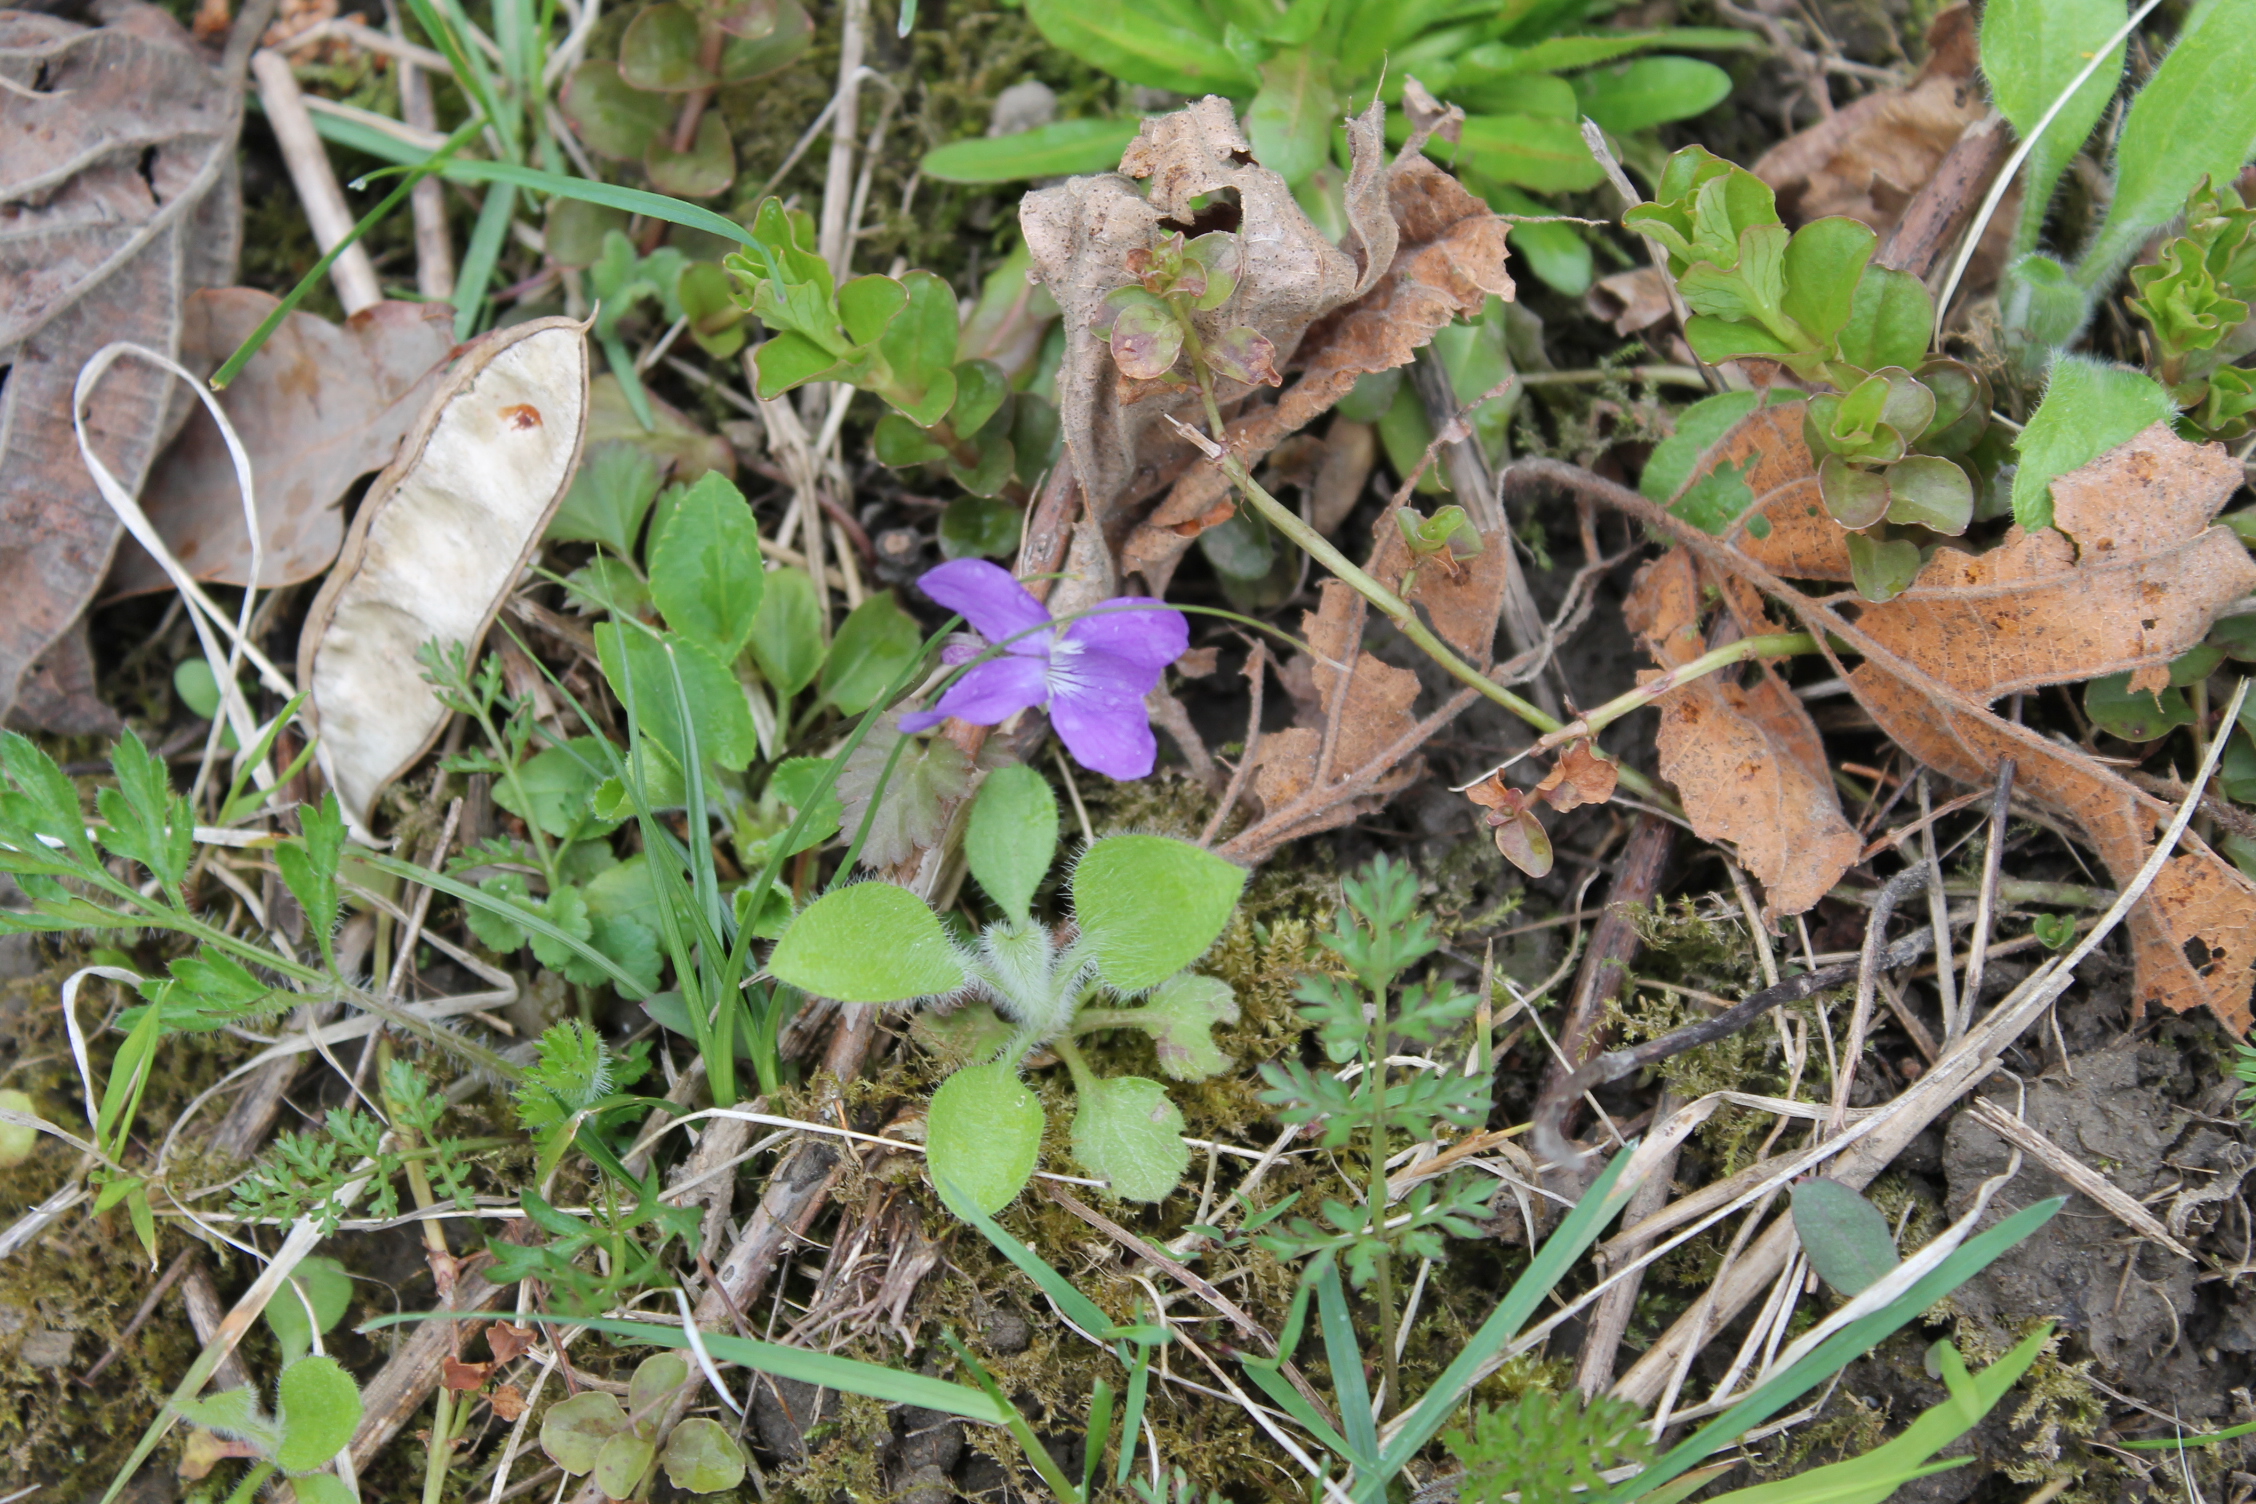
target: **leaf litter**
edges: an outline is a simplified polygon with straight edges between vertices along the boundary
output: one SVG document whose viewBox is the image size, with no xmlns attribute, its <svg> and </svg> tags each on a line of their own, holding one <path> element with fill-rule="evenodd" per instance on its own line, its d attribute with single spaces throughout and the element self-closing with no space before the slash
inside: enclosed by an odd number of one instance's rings
<svg viewBox="0 0 2256 1504">
<path fill-rule="evenodd" d="M 2194 446 L 2160 424 L 2052 483 L 2055 527 L 2026 531 L 2015 524 L 1998 548 L 1979 556 L 1942 545 L 1901 595 L 1885 603 L 1804 594 L 1785 580 L 1846 581 L 1851 577 L 1843 531 L 1825 518 L 1796 403 L 1780 403 L 1744 418 L 1701 458 L 1683 491 L 1729 466 L 1745 475 L 1746 509 L 1723 540 L 1700 539 L 1645 568 L 1626 609 L 1664 663 L 1695 627 L 1698 586 L 1742 582 L 1785 607 L 1809 631 L 1834 634 L 1865 658 L 1843 678 L 1879 728 L 1922 763 L 1959 782 L 1986 784 L 2005 758 L 2016 762 L 2016 790 L 2084 831 L 2119 884 L 2138 872 L 2172 809 L 2090 754 L 1995 713 L 2000 695 L 2163 667 L 2198 645 L 2222 609 L 2256 588 L 2256 566 L 2231 530 L 2211 524 L 2242 478 L 2222 446 Z M 1766 776 L 1744 760 L 1714 759 L 1684 736 L 1684 708 L 1726 693 L 1704 681 L 1663 698 L 1662 762 L 1702 835 L 1725 829 L 1751 778 L 1798 782 L 1804 797 L 1777 807 L 1777 841 L 1752 832 L 1741 853 L 1775 913 L 1800 913 L 1821 898 L 1856 858 L 1808 712 L 1787 694 L 1761 733 L 1775 757 Z M 2205 1006 L 2236 1035 L 2247 1033 L 2256 970 L 2256 884 L 2205 846 L 2190 841 L 2129 915 L 2139 1008 L 2182 1012 Z"/>
</svg>

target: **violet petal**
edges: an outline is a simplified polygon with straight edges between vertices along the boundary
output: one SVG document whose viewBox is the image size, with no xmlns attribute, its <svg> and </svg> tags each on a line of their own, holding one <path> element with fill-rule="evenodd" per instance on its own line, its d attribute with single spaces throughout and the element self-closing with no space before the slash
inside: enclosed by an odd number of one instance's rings
<svg viewBox="0 0 2256 1504">
<path fill-rule="evenodd" d="M 1156 742 L 1141 704 L 1124 705 L 1091 698 L 1070 699 L 1062 694 L 1053 699 L 1050 715 L 1053 727 L 1078 763 L 1116 780 L 1131 780 L 1149 776 L 1156 762 Z"/>
<path fill-rule="evenodd" d="M 1050 695 L 1043 661 L 1034 658 L 1010 655 L 971 667 L 945 692 L 935 709 L 904 716 L 900 724 L 904 732 L 925 730 L 945 718 L 954 717 L 973 725 L 996 725 L 1020 710 L 1042 703 Z"/>
<path fill-rule="evenodd" d="M 1157 669 L 1162 668 L 1182 655 L 1189 645 L 1188 620 L 1182 612 L 1149 597 L 1120 597 L 1102 603 L 1089 614 L 1070 622 L 1063 631 L 1066 638 L 1085 647 Z"/>
<path fill-rule="evenodd" d="M 937 603 L 962 615 L 971 627 L 992 642 L 1018 637 L 1007 645 L 1007 652 L 1034 657 L 1046 654 L 1051 638 L 1045 633 L 1018 636 L 1051 621 L 1047 609 L 1004 569 L 984 559 L 960 559 L 942 565 L 924 574 L 917 583 L 925 595 Z"/>
</svg>

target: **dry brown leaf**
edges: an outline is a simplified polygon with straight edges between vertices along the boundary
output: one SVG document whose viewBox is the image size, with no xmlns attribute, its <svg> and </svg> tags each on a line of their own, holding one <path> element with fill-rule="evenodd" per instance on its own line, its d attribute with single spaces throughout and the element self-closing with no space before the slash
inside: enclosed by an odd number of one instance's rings
<svg viewBox="0 0 2256 1504">
<path fill-rule="evenodd" d="M 472 656 L 563 495 L 579 457 L 589 408 L 585 324 L 549 317 L 498 330 L 472 346 L 432 397 L 394 462 L 373 485 L 357 514 L 336 568 L 314 600 L 300 636 L 299 683 L 309 694 L 322 768 L 351 818 L 364 825 L 377 794 L 422 756 L 448 716 L 422 677 L 416 651 L 426 640 L 463 648 Z"/>
<path fill-rule="evenodd" d="M 1229 448 L 1249 463 L 1332 408 L 1362 375 L 1406 365 L 1441 326 L 1479 312 L 1491 294 L 1511 299 L 1516 290 L 1506 268 L 1508 224 L 1451 176 L 1420 156 L 1395 161 L 1386 174 L 1387 203 L 1396 234 L 1386 274 L 1356 301 L 1309 330 L 1296 361 L 1302 374 L 1270 404 L 1246 413 L 1228 423 Z M 1143 574 L 1150 588 L 1161 594 L 1195 533 L 1230 516 L 1229 482 L 1218 471 L 1203 464 L 1185 473 L 1123 549 L 1123 571 Z"/>
<path fill-rule="evenodd" d="M 1790 226 L 1829 215 L 1847 215 L 1884 234 L 1895 227 L 1912 195 L 1927 182 L 1965 129 L 1987 116 L 1989 107 L 1979 72 L 1974 16 L 1966 5 L 1956 5 L 1940 13 L 1928 29 L 1929 58 L 1908 88 L 1881 87 L 1771 148 L 1751 168 L 1778 193 L 1780 211 Z M 1997 277 L 2017 215 L 2019 188 L 2014 188 L 1993 217 L 1968 275 L 1968 286 L 1986 286 Z"/>
<path fill-rule="evenodd" d="M 497 1387 L 488 1397 L 489 1404 L 496 1418 L 506 1424 L 513 1424 L 524 1412 L 527 1406 L 526 1397 L 518 1387 L 512 1384 L 504 1384 Z"/>
<path fill-rule="evenodd" d="M 443 1361 L 441 1386 L 450 1391 L 475 1391 L 485 1383 L 497 1365 L 493 1362 L 469 1362 L 448 1355 Z"/>
<path fill-rule="evenodd" d="M 101 29 L 27 10 L 0 11 L 0 298 L 0 462 L 0 713 L 13 706 L 26 671 L 75 622 L 104 577 L 121 526 L 81 462 L 71 420 L 71 394 L 81 366 L 102 345 L 124 340 L 170 354 L 176 343 L 183 301 L 195 289 L 232 281 L 242 225 L 234 149 L 240 120 L 238 97 L 164 11 L 136 0 L 109 0 Z M 93 446 L 129 491 L 139 489 L 157 452 L 191 404 L 167 373 L 142 361 L 113 367 L 87 420 Z"/>
<path fill-rule="evenodd" d="M 1420 688 L 1416 673 L 1389 665 L 1359 647 L 1365 608 L 1362 598 L 1341 580 L 1324 580 L 1319 611 L 1303 612 L 1303 632 L 1315 653 L 1308 663 L 1317 711 L 1314 722 L 1265 735 L 1256 754 L 1255 790 L 1269 810 L 1276 811 L 1307 793 L 1319 782 L 1340 782 L 1366 766 L 1417 727 L 1411 710 Z M 1337 703 L 1337 728 L 1328 765 L 1323 766 L 1324 727 Z M 1415 760 L 1397 771 L 1394 780 L 1405 784 L 1423 770 Z M 1341 699 L 1341 668 L 1352 655 L 1355 667 Z"/>
<path fill-rule="evenodd" d="M 264 548 L 262 587 L 271 588 L 312 579 L 333 563 L 345 532 L 340 502 L 354 481 L 388 464 L 444 371 L 454 340 L 448 306 L 387 300 L 337 323 L 293 311 L 219 399 L 249 454 Z M 251 558 L 236 473 L 216 424 L 199 407 L 153 471 L 141 500 L 144 512 L 188 572 L 199 580 L 247 584 Z M 188 299 L 182 320 L 180 362 L 205 377 L 238 348 L 279 302 L 263 290 L 230 288 L 200 291 Z M 171 582 L 152 558 L 129 537 L 123 541 L 102 594 L 114 598 L 170 588 Z"/>
<path fill-rule="evenodd" d="M 1845 580 L 1849 569 L 1839 527 L 1810 518 L 1817 488 L 1799 438 L 1799 406 L 1787 403 L 1751 416 L 1702 458 L 1694 474 L 1759 454 L 1749 478 L 1769 536 L 1754 539 L 1743 522 L 1723 545 L 1700 546 L 1712 567 L 1731 569 L 1794 612 L 1806 629 L 1838 635 L 1866 659 L 1846 676 L 1850 689 L 1881 729 L 1922 762 L 1960 783 L 1991 784 L 2003 758 L 2016 761 L 2015 789 L 2085 831 L 2116 881 L 2126 883 L 2144 862 L 2172 809 L 2086 754 L 1991 713 L 1987 702 L 2004 693 L 2164 665 L 2200 642 L 2220 608 L 2256 588 L 2256 566 L 2231 533 L 2210 523 L 2238 485 L 2238 466 L 2217 446 L 2190 445 L 2160 424 L 2053 483 L 2058 530 L 2014 531 L 1988 555 L 1940 548 L 1908 591 L 1887 603 L 1832 606 L 1790 589 L 1778 576 Z M 2128 919 L 2137 965 L 2137 1003 L 2183 1012 L 2204 1005 L 2238 1034 L 2249 1028 L 2251 984 L 2256 982 L 2256 885 L 2205 848 L 2174 857 Z"/>
<path fill-rule="evenodd" d="M 1585 306 L 1592 316 L 1611 324 L 1617 334 L 1627 337 L 1670 318 L 1675 310 L 1670 297 L 1671 281 L 1659 268 L 1645 266 L 1599 279 L 1585 298 Z"/>
<path fill-rule="evenodd" d="M 1192 200 L 1224 190 L 1234 193 L 1241 248 L 1239 289 L 1225 306 L 1200 316 L 1202 334 L 1215 338 L 1231 325 L 1248 324 L 1268 339 L 1280 364 L 1290 361 L 1311 323 L 1366 292 L 1394 257 L 1395 229 L 1381 183 L 1383 107 L 1348 124 L 1353 163 L 1345 195 L 1351 247 L 1335 247 L 1304 213 L 1281 176 L 1255 162 L 1229 102 L 1212 95 L 1172 114 L 1148 121 L 1124 154 L 1120 172 L 1078 178 L 1025 196 L 1020 221 L 1038 276 L 1062 309 L 1067 341 L 1057 381 L 1063 442 L 1094 516 L 1112 533 L 1125 534 L 1124 506 L 1158 486 L 1165 455 L 1188 452 L 1171 436 L 1164 417 L 1188 414 L 1199 405 L 1196 392 L 1125 379 L 1105 342 L 1091 332 L 1107 294 L 1131 282 L 1128 257 L 1177 227 L 1190 234 L 1228 222 L 1212 209 L 1208 226 Z M 1224 382 L 1223 400 L 1234 401 L 1249 388 Z"/>
<path fill-rule="evenodd" d="M 1420 567 L 1409 599 L 1422 612 L 1435 632 L 1477 667 L 1489 666 L 1507 585 L 1508 551 L 1514 544 L 1505 530 L 1496 529 L 1482 535 L 1482 552 L 1453 562 L 1454 568 L 1440 566 L 1445 554 Z M 1390 589 L 1398 591 L 1412 561 L 1407 542 L 1386 516 L 1381 518 L 1382 533 L 1368 572 Z"/>
<path fill-rule="evenodd" d="M 1534 792 L 1562 814 L 1586 804 L 1604 804 L 1612 798 L 1618 782 L 1618 765 L 1597 754 L 1589 740 L 1570 743 L 1550 772 L 1535 787 Z"/>
<path fill-rule="evenodd" d="M 1802 913 L 1817 902 L 1856 861 L 1862 844 L 1840 809 L 1823 749 L 1805 707 L 1766 666 L 1751 688 L 1709 674 L 1660 698 L 1659 771 L 1677 788 L 1694 831 L 1704 839 L 1728 841 L 1738 850 L 1741 862 L 1763 885 L 1767 915 Z M 1625 620 L 1665 668 L 1680 666 L 1701 654 L 1702 579 L 1695 559 L 1679 549 L 1641 568 L 1624 605 Z"/>
<path fill-rule="evenodd" d="M 535 1342 L 535 1333 L 531 1327 L 496 1320 L 486 1328 L 485 1337 L 496 1364 L 507 1364 L 531 1349 Z"/>
<path fill-rule="evenodd" d="M 1555 857 L 1548 833 L 1532 809 L 1533 797 L 1506 784 L 1499 770 L 1464 791 L 1468 799 L 1485 810 L 1483 821 L 1490 829 L 1499 853 L 1527 876 L 1539 878 L 1549 874 Z"/>
</svg>

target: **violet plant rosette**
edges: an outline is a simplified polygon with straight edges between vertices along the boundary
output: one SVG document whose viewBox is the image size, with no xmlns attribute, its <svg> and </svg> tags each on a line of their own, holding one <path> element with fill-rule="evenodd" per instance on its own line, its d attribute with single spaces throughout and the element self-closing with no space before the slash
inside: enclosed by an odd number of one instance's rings
<svg viewBox="0 0 2256 1504">
<path fill-rule="evenodd" d="M 1185 614 L 1152 597 L 1118 597 L 1064 624 L 1055 623 L 1047 608 L 1001 567 L 981 559 L 962 559 L 939 566 L 923 575 L 918 585 L 931 600 L 959 614 L 987 643 L 1002 645 L 1001 654 L 971 667 L 945 691 L 935 708 L 902 717 L 905 732 L 923 731 L 950 717 L 975 725 L 995 726 L 1024 709 L 1043 705 L 1066 748 L 1080 764 L 1120 781 L 1145 777 L 1153 770 L 1157 748 L 1144 701 L 1166 667 L 1186 651 L 1190 634 Z"/>
</svg>

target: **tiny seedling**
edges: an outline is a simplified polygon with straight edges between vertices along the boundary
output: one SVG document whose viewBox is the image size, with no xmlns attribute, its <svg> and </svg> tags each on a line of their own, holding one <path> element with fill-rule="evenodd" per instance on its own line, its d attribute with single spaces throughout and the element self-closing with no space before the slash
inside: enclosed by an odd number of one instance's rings
<svg viewBox="0 0 2256 1504">
<path fill-rule="evenodd" d="M 661 1439 L 659 1432 L 663 1415 L 676 1394 L 691 1380 L 690 1364 L 670 1351 L 645 1358 L 631 1376 L 626 1406 L 609 1393 L 589 1389 L 552 1406 L 542 1421 L 539 1443 L 550 1460 L 571 1477 L 589 1476 L 613 1500 L 639 1497 L 656 1464 L 675 1488 L 699 1495 L 735 1489 L 747 1472 L 743 1451 L 726 1426 L 708 1417 L 683 1418 Z"/>
<path fill-rule="evenodd" d="M 354 1494 L 337 1476 L 324 1470 L 351 1439 L 363 1413 L 359 1387 L 336 1359 L 319 1355 L 300 1358 L 283 1369 L 278 1385 L 275 1414 L 266 1415 L 253 1388 L 235 1388 L 176 1405 L 181 1418 L 237 1445 L 228 1451 L 258 1459 L 228 1497 L 228 1504 L 247 1504 L 276 1473 L 285 1475 L 301 1504 L 353 1504 Z"/>
<path fill-rule="evenodd" d="M 1181 1114 L 1159 1082 L 1136 1076 L 1100 1077 L 1077 1043 L 1095 1032 L 1135 1028 L 1153 1037 L 1163 1072 L 1177 1080 L 1202 1080 L 1227 1066 L 1208 1031 L 1239 1016 L 1230 986 L 1187 970 L 1222 934 L 1247 878 L 1243 870 L 1187 842 L 1136 833 L 1099 838 L 1075 860 L 1067 881 L 1074 922 L 1054 929 L 1034 915 L 1033 900 L 1058 851 L 1059 819 L 1055 797 L 1038 773 L 1020 766 L 991 773 L 973 803 L 964 845 L 971 873 L 1000 912 L 969 945 L 959 942 L 925 903 L 896 885 L 870 881 L 833 890 L 796 916 L 769 959 L 769 971 L 794 987 L 849 1003 L 894 1004 L 962 997 L 972 1011 L 959 1026 L 974 1043 L 967 1063 L 942 1082 L 929 1108 L 927 1147 L 934 1178 L 984 1212 L 998 1210 L 1015 1197 L 1036 1168 L 1045 1122 L 1042 1106 L 1021 1078 L 1025 1060 L 1039 1048 L 1051 1050 L 1067 1067 L 1076 1093 L 1072 1140 L 1076 1157 L 1126 1199 L 1157 1201 L 1175 1187 L 1189 1161 Z"/>
</svg>

